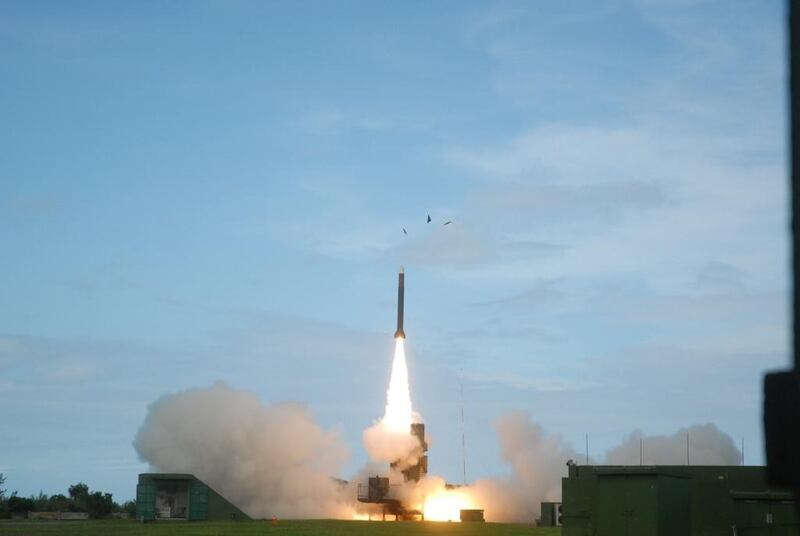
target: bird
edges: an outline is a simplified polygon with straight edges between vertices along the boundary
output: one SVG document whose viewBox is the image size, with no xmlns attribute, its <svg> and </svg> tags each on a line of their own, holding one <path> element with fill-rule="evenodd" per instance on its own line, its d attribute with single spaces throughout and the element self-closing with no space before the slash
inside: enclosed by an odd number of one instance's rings
<svg viewBox="0 0 800 536">
<path fill-rule="evenodd" d="M 406 235 L 408 234 L 405 228 L 402 228 L 404 234 Z"/>
<path fill-rule="evenodd" d="M 427 216 L 427 222 L 425 223 L 430 223 L 432 220 L 429 214 Z"/>
<path fill-rule="evenodd" d="M 444 223 L 443 222 L 443 226 L 444 226 L 448 225 L 452 223 L 453 222 L 449 220 L 447 221 Z"/>
</svg>

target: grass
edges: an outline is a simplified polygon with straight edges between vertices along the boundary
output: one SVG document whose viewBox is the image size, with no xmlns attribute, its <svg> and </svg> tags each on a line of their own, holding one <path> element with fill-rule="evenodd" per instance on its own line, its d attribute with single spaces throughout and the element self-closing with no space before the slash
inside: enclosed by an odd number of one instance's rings
<svg viewBox="0 0 800 536">
<path fill-rule="evenodd" d="M 141 524 L 131 520 L 69 521 L 61 522 L 32 520 L 28 521 L 0 521 L 0 535 L 5 536 L 268 536 L 272 535 L 301 536 L 374 536 L 441 536 L 453 535 L 462 536 L 560 536 L 560 529 L 534 527 L 530 525 L 490 523 L 397 522 L 320 520 L 292 520 L 278 521 L 276 525 L 269 521 L 225 522 L 165 522 Z"/>
</svg>

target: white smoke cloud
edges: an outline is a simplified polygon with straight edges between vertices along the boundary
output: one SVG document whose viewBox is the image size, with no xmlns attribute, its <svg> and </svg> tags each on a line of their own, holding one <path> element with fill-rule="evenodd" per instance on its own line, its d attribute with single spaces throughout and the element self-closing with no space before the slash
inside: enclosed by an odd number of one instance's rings
<svg viewBox="0 0 800 536">
<path fill-rule="evenodd" d="M 363 432 L 363 443 L 370 459 L 375 462 L 384 462 L 389 463 L 397 461 L 405 461 L 410 465 L 417 463 L 420 446 L 419 440 L 407 431 L 403 432 L 392 429 L 382 420 L 377 422 Z"/>
<path fill-rule="evenodd" d="M 741 453 L 730 436 L 722 432 L 714 425 L 709 423 L 704 425 L 693 425 L 687 428 L 682 428 L 671 435 L 657 436 L 645 436 L 638 430 L 629 435 L 620 445 L 606 452 L 606 463 L 610 465 L 638 465 L 640 461 L 640 444 L 642 453 L 641 462 L 650 465 L 682 465 L 687 463 L 687 435 L 688 441 L 689 462 L 695 465 L 737 465 L 741 463 Z"/>
<path fill-rule="evenodd" d="M 487 479 L 478 481 L 472 486 L 477 503 L 485 510 L 485 518 L 490 521 L 508 521 L 531 522 L 538 516 L 541 502 L 561 500 L 561 478 L 566 475 L 566 462 L 570 459 L 576 459 L 578 454 L 563 441 L 560 436 L 545 434 L 541 426 L 533 421 L 527 412 L 513 411 L 499 417 L 494 424 L 500 444 L 502 457 L 511 467 L 513 475 L 504 479 Z"/>
<path fill-rule="evenodd" d="M 345 485 L 330 478 L 338 474 L 348 453 L 336 433 L 319 427 L 308 408 L 294 403 L 263 405 L 253 393 L 237 390 L 219 382 L 210 387 L 192 389 L 163 397 L 149 406 L 149 412 L 133 443 L 140 457 L 157 471 L 193 473 L 253 517 L 344 518 L 369 511 L 369 506 L 356 502 L 357 485 L 373 475 L 389 476 L 398 496 L 412 504 L 426 503 L 433 497 L 441 497 L 468 508 L 483 508 L 487 521 L 531 522 L 539 516 L 540 502 L 561 500 L 561 480 L 567 473 L 566 461 L 583 458 L 558 435 L 546 434 L 527 412 L 513 411 L 500 416 L 494 423 L 503 459 L 512 468 L 510 477 L 482 479 L 467 487 L 447 489 L 443 478 L 431 474 L 419 483 L 403 482 L 402 474 L 388 469 L 388 462 L 400 460 L 415 464 L 420 445 L 415 437 L 392 430 L 381 420 L 364 432 L 364 444 L 372 461 Z M 616 465 L 639 464 L 639 446 L 641 437 L 647 464 L 683 464 L 686 460 L 686 433 L 690 439 L 690 456 L 693 464 L 738 464 L 741 456 L 731 437 L 710 424 L 685 427 L 668 436 L 644 436 L 638 430 L 606 453 L 605 463 Z"/>
<path fill-rule="evenodd" d="M 252 517 L 351 517 L 352 509 L 342 489 L 331 477 L 338 473 L 347 456 L 347 452 L 337 433 L 323 429 L 315 423 L 309 409 L 297 403 L 262 404 L 254 393 L 233 389 L 218 381 L 212 387 L 191 389 L 162 397 L 149 407 L 149 412 L 134 441 L 134 445 L 141 459 L 149 463 L 155 471 L 193 473 Z M 355 495 L 347 494 L 352 502 Z"/>
</svg>

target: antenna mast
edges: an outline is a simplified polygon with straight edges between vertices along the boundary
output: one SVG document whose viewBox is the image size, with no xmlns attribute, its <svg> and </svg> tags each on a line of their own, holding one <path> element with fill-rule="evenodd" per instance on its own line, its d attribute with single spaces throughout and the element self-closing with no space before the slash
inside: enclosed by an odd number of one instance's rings
<svg viewBox="0 0 800 536">
<path fill-rule="evenodd" d="M 465 439 L 464 409 L 463 382 L 463 367 L 460 371 L 459 379 L 460 393 L 460 417 L 461 439 L 462 470 L 463 484 L 467 486 L 466 471 Z"/>
</svg>

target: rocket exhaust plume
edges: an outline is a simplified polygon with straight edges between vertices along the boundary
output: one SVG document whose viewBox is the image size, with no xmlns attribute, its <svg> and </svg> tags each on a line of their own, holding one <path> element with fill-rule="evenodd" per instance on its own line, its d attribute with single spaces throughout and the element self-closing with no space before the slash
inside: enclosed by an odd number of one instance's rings
<svg viewBox="0 0 800 536">
<path fill-rule="evenodd" d="M 413 420 L 413 413 L 410 394 L 407 366 L 404 349 L 404 336 L 397 337 L 389 388 L 387 392 L 387 402 L 383 419 L 390 431 L 408 434 Z"/>
<path fill-rule="evenodd" d="M 419 421 L 419 417 L 413 410 L 411 400 L 407 367 L 404 349 L 404 338 L 395 339 L 395 349 L 389 386 L 387 393 L 385 410 L 383 418 L 364 431 L 363 436 L 364 445 L 372 461 L 389 463 L 399 460 L 406 460 L 419 446 L 419 440 L 410 433 L 411 423 Z"/>
</svg>

